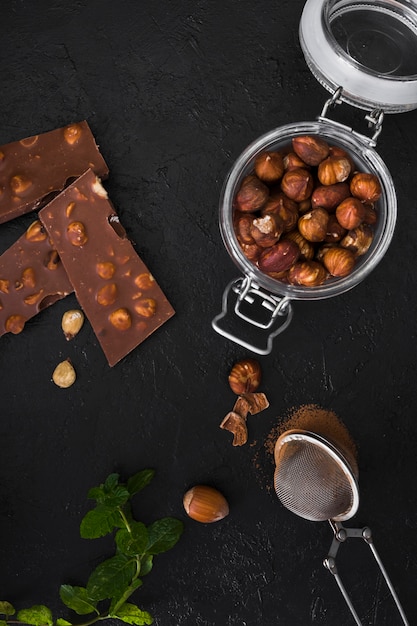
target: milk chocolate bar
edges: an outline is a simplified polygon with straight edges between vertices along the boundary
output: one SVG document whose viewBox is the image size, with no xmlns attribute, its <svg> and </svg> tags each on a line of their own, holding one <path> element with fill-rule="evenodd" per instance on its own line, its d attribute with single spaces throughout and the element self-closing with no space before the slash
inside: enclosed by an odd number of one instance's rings
<svg viewBox="0 0 417 626">
<path fill-rule="evenodd" d="M 48 306 L 72 292 L 73 288 L 56 251 L 52 246 L 47 234 L 40 221 L 36 220 L 30 225 L 25 233 L 10 247 L 0 257 L 0 336 L 9 332 L 16 334 L 22 331 L 26 322 Z"/>
<path fill-rule="evenodd" d="M 10 143 L 0 147 L 0 224 L 45 205 L 48 200 L 65 188 L 67 184 L 90 168 L 102 179 L 108 176 L 108 168 L 100 152 L 87 122 L 83 121 Z"/>
<path fill-rule="evenodd" d="M 110 365 L 113 366 L 143 341 L 174 314 L 174 310 L 144 263 L 135 251 L 124 230 L 103 186 L 93 171 L 89 170 L 76 180 L 39 212 L 39 217 L 58 252 L 81 306 L 90 322 Z"/>
</svg>

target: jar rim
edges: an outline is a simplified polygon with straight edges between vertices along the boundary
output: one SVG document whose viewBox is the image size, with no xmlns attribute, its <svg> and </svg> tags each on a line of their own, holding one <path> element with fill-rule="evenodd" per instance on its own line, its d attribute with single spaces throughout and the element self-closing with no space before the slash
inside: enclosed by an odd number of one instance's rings
<svg viewBox="0 0 417 626">
<path fill-rule="evenodd" d="M 357 136 L 347 133 L 347 129 L 335 126 L 327 121 L 314 122 L 302 122 L 285 125 L 272 130 L 258 138 L 245 149 L 236 160 L 224 182 L 220 197 L 219 214 L 220 231 L 225 246 L 232 259 L 245 275 L 272 294 L 285 296 L 294 300 L 317 300 L 339 295 L 355 287 L 374 269 L 384 256 L 390 244 L 394 231 L 397 214 L 397 201 L 393 181 L 385 163 L 376 151 Z M 242 180 L 251 170 L 256 156 L 262 151 L 276 148 L 277 144 L 289 143 L 292 137 L 306 134 L 318 135 L 345 149 L 359 162 L 361 167 L 377 174 L 381 183 L 382 194 L 378 204 L 379 217 L 374 240 L 369 251 L 360 260 L 349 276 L 342 278 L 331 278 L 319 286 L 309 287 L 290 285 L 266 275 L 244 255 L 236 237 L 233 224 L 233 203 L 236 192 Z"/>
</svg>

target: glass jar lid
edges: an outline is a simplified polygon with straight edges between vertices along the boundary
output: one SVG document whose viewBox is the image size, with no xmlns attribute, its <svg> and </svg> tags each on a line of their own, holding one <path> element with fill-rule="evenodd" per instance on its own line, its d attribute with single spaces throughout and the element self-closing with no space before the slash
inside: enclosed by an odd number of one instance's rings
<svg viewBox="0 0 417 626">
<path fill-rule="evenodd" d="M 386 113 L 403 112 L 417 108 L 417 0 L 376 0 L 372 2 L 361 0 L 307 0 L 301 17 L 299 33 L 301 46 L 308 65 L 316 79 L 331 93 L 342 87 L 342 100 L 354 106 L 364 109 L 381 109 Z"/>
</svg>

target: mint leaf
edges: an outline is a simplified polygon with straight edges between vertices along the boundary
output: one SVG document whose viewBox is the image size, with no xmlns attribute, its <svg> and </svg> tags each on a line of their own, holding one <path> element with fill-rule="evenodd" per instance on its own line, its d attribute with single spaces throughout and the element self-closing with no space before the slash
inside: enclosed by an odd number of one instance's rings
<svg viewBox="0 0 417 626">
<path fill-rule="evenodd" d="M 14 615 L 16 611 L 12 604 L 7 601 L 0 601 L 0 614 L 8 616 Z"/>
<path fill-rule="evenodd" d="M 49 608 L 43 605 L 34 605 L 33 607 L 26 609 L 20 610 L 17 614 L 17 620 L 25 623 L 31 626 L 52 626 L 53 624 L 52 614 Z"/>
<path fill-rule="evenodd" d="M 127 484 L 127 488 L 131 496 L 135 495 L 150 483 L 154 476 L 155 471 L 151 469 L 147 469 L 139 472 L 128 479 Z"/>
<path fill-rule="evenodd" d="M 4 620 L 0 620 L 0 626 L 8 626 L 7 622 Z"/>
<path fill-rule="evenodd" d="M 149 573 L 152 569 L 153 563 L 153 555 L 147 554 L 140 559 L 140 576 L 144 576 Z"/>
<path fill-rule="evenodd" d="M 137 626 L 151 625 L 153 623 L 153 619 L 151 615 L 147 612 L 140 609 L 136 605 L 129 603 L 125 603 L 119 608 L 115 614 L 110 616 L 120 619 L 125 623 Z"/>
<path fill-rule="evenodd" d="M 126 503 L 130 496 L 129 492 L 125 485 L 119 483 L 119 475 L 114 473 L 109 475 L 104 483 L 97 487 L 90 489 L 88 493 L 88 499 L 94 499 L 99 504 L 104 504 L 110 507 L 114 507 L 121 506 Z"/>
<path fill-rule="evenodd" d="M 56 625 L 59 626 L 73 626 L 72 623 L 62 618 L 58 618 L 56 621 Z"/>
<path fill-rule="evenodd" d="M 91 574 L 87 584 L 87 591 L 90 598 L 97 601 L 117 596 L 121 597 L 124 591 L 130 584 L 136 572 L 136 564 L 134 560 L 130 559 L 123 555 L 119 554 L 101 563 Z"/>
<path fill-rule="evenodd" d="M 68 607 L 73 610 L 79 615 L 86 615 L 96 611 L 96 603 L 89 597 L 86 589 L 82 587 L 67 585 L 61 585 L 60 590 L 60 596 L 63 603 Z"/>
<path fill-rule="evenodd" d="M 183 528 L 182 522 L 174 518 L 166 517 L 153 523 L 148 527 L 149 541 L 146 551 L 147 552 L 154 555 L 164 552 L 172 548 L 177 542 L 182 534 Z"/>
<path fill-rule="evenodd" d="M 109 610 L 109 614 L 115 614 L 118 610 L 119 606 L 123 605 L 133 593 L 137 589 L 143 584 L 141 579 L 137 578 L 132 581 L 132 582 L 123 592 L 122 594 L 113 597 L 110 606 Z"/>
<path fill-rule="evenodd" d="M 144 523 L 133 521 L 130 525 L 130 532 L 125 528 L 121 529 L 117 532 L 115 537 L 116 545 L 123 554 L 130 556 L 142 555 L 145 551 L 149 540 L 147 528 Z"/>
<path fill-rule="evenodd" d="M 120 526 L 120 515 L 114 508 L 103 505 L 99 505 L 87 513 L 81 521 L 80 532 L 82 538 L 90 539 L 102 537 L 113 531 L 115 526 Z"/>
</svg>

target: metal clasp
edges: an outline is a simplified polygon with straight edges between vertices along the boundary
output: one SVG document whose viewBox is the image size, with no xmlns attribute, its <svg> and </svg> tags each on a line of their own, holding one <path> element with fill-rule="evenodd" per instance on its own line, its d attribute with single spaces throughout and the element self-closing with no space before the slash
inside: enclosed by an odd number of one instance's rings
<svg viewBox="0 0 417 626">
<path fill-rule="evenodd" d="M 274 337 L 286 329 L 292 320 L 293 312 L 289 298 L 285 297 L 281 298 L 265 292 L 248 277 L 232 280 L 223 292 L 222 311 L 212 321 L 212 327 L 216 332 L 241 346 L 261 355 L 269 354 L 272 350 Z M 229 314 L 229 298 L 231 294 L 237 294 L 232 312 L 235 316 L 249 325 L 261 330 L 263 335 L 267 334 L 266 347 L 260 346 L 246 340 L 220 325 L 219 322 Z M 278 318 L 286 318 L 279 326 L 275 328 Z"/>
<path fill-rule="evenodd" d="M 329 119 L 327 116 L 328 111 L 337 105 L 341 105 L 343 89 L 341 85 L 325 103 L 320 116 L 318 117 L 319 121 L 325 121 L 344 128 L 367 143 L 372 147 L 376 147 L 377 140 L 382 130 L 382 125 L 384 117 L 384 112 L 380 109 L 375 109 L 366 115 L 365 114 L 365 119 L 368 123 L 368 128 L 374 128 L 373 136 L 369 137 L 355 131 L 349 127 Z"/>
</svg>

